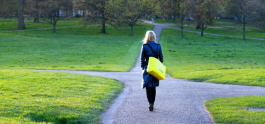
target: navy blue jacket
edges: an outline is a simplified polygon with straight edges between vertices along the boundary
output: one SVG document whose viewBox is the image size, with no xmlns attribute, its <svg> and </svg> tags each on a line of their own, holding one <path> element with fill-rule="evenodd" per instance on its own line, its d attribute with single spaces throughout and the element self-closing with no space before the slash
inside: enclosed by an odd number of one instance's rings
<svg viewBox="0 0 265 124">
<path fill-rule="evenodd" d="M 164 61 L 163 58 L 162 50 L 160 44 L 157 44 L 157 43 L 153 41 L 149 41 L 149 42 L 143 45 L 141 55 L 141 65 L 143 72 L 142 88 L 147 87 L 155 87 L 159 86 L 159 80 L 154 77 L 148 73 L 147 72 L 147 68 L 149 57 L 156 57 L 150 48 L 147 44 L 149 44 L 155 53 L 156 54 L 158 55 L 158 59 L 162 62 Z"/>
</svg>

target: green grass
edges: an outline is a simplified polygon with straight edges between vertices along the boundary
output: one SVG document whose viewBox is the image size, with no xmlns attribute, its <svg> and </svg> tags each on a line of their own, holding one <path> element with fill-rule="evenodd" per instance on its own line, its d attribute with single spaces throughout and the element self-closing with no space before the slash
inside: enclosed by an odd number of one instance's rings
<svg viewBox="0 0 265 124">
<path fill-rule="evenodd" d="M 42 28 L 46 28 L 53 27 L 53 25 L 47 22 L 38 22 L 38 23 L 30 21 L 25 21 L 24 24 L 25 22 L 26 29 L 31 29 Z M 7 31 L 18 30 L 17 27 L 17 23 L 19 22 L 15 21 L 0 21 L 0 31 Z M 61 20 L 63 21 L 58 21 L 56 26 L 58 27 L 63 26 L 71 26 L 84 25 L 81 22 L 77 21 L 67 21 Z"/>
<path fill-rule="evenodd" d="M 98 33 L 101 31 L 101 25 L 96 26 L 63 28 L 58 28 L 56 33 L 52 33 L 52 29 L 28 31 L 20 31 L 0 33 L 0 69 L 49 69 L 72 70 L 83 70 L 106 71 L 124 71 L 122 72 L 130 71 L 134 65 L 139 54 L 143 39 L 146 31 L 152 29 L 153 25 L 139 25 L 134 27 L 134 36 L 130 36 L 130 27 L 123 27 L 118 31 L 112 27 L 107 26 L 107 34 Z"/>
<path fill-rule="evenodd" d="M 205 35 L 204 37 L 200 37 L 200 34 L 194 33 L 184 32 L 185 39 L 180 39 L 180 31 L 173 29 L 164 29 L 161 35 L 162 36 L 160 42 L 163 48 L 165 60 L 164 64 L 167 66 L 167 73 L 171 75 L 172 77 L 177 78 L 185 79 L 202 82 L 210 82 L 228 84 L 246 85 L 257 86 L 261 86 L 265 87 L 265 48 L 265 42 L 257 40 L 242 40 L 239 38 L 221 37 Z"/>
<path fill-rule="evenodd" d="M 77 124 L 100 123 L 100 119 L 99 115 L 107 108 L 114 98 L 120 93 L 124 83 L 122 83 L 112 79 L 105 78 L 80 74 L 63 73 L 53 72 L 24 71 L 22 70 L 0 70 L 0 119 L 0 124 L 24 124 L 28 123 L 32 124 L 41 123 L 53 123 L 58 124 L 65 123 Z"/>
<path fill-rule="evenodd" d="M 218 34 L 222 35 L 239 36 L 243 38 L 243 31 L 242 29 L 230 28 L 207 28 L 203 31 L 206 33 Z M 265 38 L 265 30 L 263 29 L 246 29 L 246 37 L 264 38 Z M 196 31 L 200 32 L 202 30 L 198 29 L 198 30 L 194 27 L 185 26 L 185 29 L 190 30 Z"/>
<path fill-rule="evenodd" d="M 251 124 L 249 123 L 256 124 L 261 124 L 265 123 L 265 117 L 264 119 L 265 111 L 249 111 L 245 108 L 265 108 L 265 97 L 263 96 L 245 96 L 243 97 L 233 97 L 221 98 L 217 98 L 207 101 L 205 104 L 208 109 L 213 116 L 214 120 L 216 123 L 231 124 Z"/>
</svg>

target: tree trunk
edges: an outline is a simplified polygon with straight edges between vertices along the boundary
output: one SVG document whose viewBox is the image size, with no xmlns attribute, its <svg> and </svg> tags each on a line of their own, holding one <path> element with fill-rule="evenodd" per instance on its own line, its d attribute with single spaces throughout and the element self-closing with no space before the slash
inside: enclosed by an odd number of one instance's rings
<svg viewBox="0 0 265 124">
<path fill-rule="evenodd" d="M 36 12 L 34 15 L 34 22 L 39 22 L 39 13 Z"/>
<path fill-rule="evenodd" d="M 166 19 L 171 20 L 171 14 L 168 14 L 168 18 Z"/>
<path fill-rule="evenodd" d="M 102 15 L 102 29 L 101 33 L 106 33 L 105 22 L 105 15 L 104 11 L 105 10 L 101 11 Z"/>
<path fill-rule="evenodd" d="M 53 18 L 53 31 L 55 34 L 56 30 L 56 23 L 55 16 L 51 18 Z"/>
<path fill-rule="evenodd" d="M 175 20 L 176 16 L 176 14 L 174 12 L 173 16 L 174 15 L 173 21 L 175 22 L 176 18 Z"/>
<path fill-rule="evenodd" d="M 183 35 L 183 23 L 181 26 L 181 38 L 185 37 Z"/>
<path fill-rule="evenodd" d="M 84 14 L 81 16 L 85 17 L 85 10 L 84 8 L 82 13 Z"/>
<path fill-rule="evenodd" d="M 203 37 L 204 33 L 203 35 L 204 28 L 204 24 L 202 24 L 201 29 L 201 37 Z"/>
<path fill-rule="evenodd" d="M 237 24 L 241 24 L 241 17 L 239 16 L 237 16 Z"/>
<path fill-rule="evenodd" d="M 16 28 L 20 29 L 27 28 L 25 26 L 23 14 L 24 5 L 23 4 L 23 0 L 19 0 L 19 6 L 18 19 L 18 27 Z"/>
<path fill-rule="evenodd" d="M 245 19 L 245 15 L 243 18 L 243 39 L 245 40 L 246 39 L 245 36 L 245 23 L 246 25 Z"/>
<path fill-rule="evenodd" d="M 196 30 L 197 29 L 201 29 L 201 22 L 197 22 Z"/>
<path fill-rule="evenodd" d="M 39 0 L 36 0 L 35 3 L 35 8 L 36 10 L 34 12 L 34 22 L 39 22 L 39 8 L 38 3 L 39 5 Z"/>
<path fill-rule="evenodd" d="M 181 20 L 181 28 L 180 26 L 181 30 L 181 38 L 185 37 L 183 36 L 183 32 L 184 26 L 183 27 L 184 23 L 184 16 L 181 16 L 180 20 L 181 18 L 180 22 Z"/>
<path fill-rule="evenodd" d="M 133 24 L 131 24 L 131 36 L 133 36 Z"/>
</svg>

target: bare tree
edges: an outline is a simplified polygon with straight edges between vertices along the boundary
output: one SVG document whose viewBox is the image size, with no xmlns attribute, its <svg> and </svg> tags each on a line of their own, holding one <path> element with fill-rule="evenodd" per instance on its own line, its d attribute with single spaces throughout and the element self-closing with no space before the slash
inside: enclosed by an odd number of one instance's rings
<svg viewBox="0 0 265 124">
<path fill-rule="evenodd" d="M 44 0 L 40 2 L 40 3 L 42 10 L 44 10 L 48 17 L 48 19 L 44 19 L 44 21 L 46 21 L 52 24 L 53 24 L 53 32 L 56 32 L 56 26 L 57 22 L 61 19 L 59 18 L 60 16 L 60 11 L 68 12 L 66 11 L 71 10 L 72 10 L 73 6 L 72 0 Z"/>
<path fill-rule="evenodd" d="M 212 23 L 212 19 L 215 17 L 216 13 L 214 11 L 218 10 L 215 8 L 218 4 L 219 5 L 220 0 L 194 0 L 195 1 L 193 2 L 193 6 L 192 13 L 193 11 L 193 16 L 197 22 L 197 26 L 196 29 L 201 29 L 201 36 L 203 36 L 204 32 L 205 29 Z M 193 0 L 192 0 L 190 1 L 194 1 Z"/>
<path fill-rule="evenodd" d="M 77 0 L 80 1 L 76 3 L 82 4 L 78 6 L 83 6 L 87 7 L 87 8 L 89 12 L 87 19 L 87 21 L 95 21 L 100 20 L 102 25 L 101 33 L 106 33 L 106 24 L 107 18 L 105 14 L 106 14 L 106 10 L 107 2 L 110 0 Z"/>
<path fill-rule="evenodd" d="M 190 6 L 191 4 L 189 0 L 177 0 L 176 3 L 177 3 L 176 8 L 176 12 L 179 17 L 179 18 L 176 22 L 175 20 L 176 25 L 178 25 L 181 29 L 181 38 L 182 38 L 184 37 L 183 33 L 184 27 L 184 18 L 189 15 Z"/>
<path fill-rule="evenodd" d="M 226 0 L 227 5 L 226 6 L 226 13 L 230 15 L 238 17 L 237 18 L 237 23 L 243 23 L 243 39 L 246 39 L 246 35 L 245 30 L 246 20 L 247 14 L 249 10 L 247 2 L 249 1 L 247 0 Z M 250 3 L 254 1 L 253 0 L 249 0 Z M 241 22 L 241 18 L 242 20 L 244 22 Z"/>
<path fill-rule="evenodd" d="M 154 6 L 156 4 L 154 0 L 109 0 L 108 3 L 106 11 L 106 17 L 108 18 L 108 22 L 107 23 L 114 25 L 125 24 L 131 27 L 131 36 L 133 36 L 133 28 L 137 23 L 139 18 L 142 13 L 147 13 L 149 14 L 154 12 L 155 11 Z"/>
</svg>

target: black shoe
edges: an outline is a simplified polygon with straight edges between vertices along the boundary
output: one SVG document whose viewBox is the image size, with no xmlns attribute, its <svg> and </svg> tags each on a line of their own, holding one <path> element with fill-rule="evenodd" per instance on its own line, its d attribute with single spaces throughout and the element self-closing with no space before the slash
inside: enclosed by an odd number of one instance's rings
<svg viewBox="0 0 265 124">
<path fill-rule="evenodd" d="M 153 106 L 149 106 L 149 111 L 153 111 L 154 107 Z"/>
</svg>

